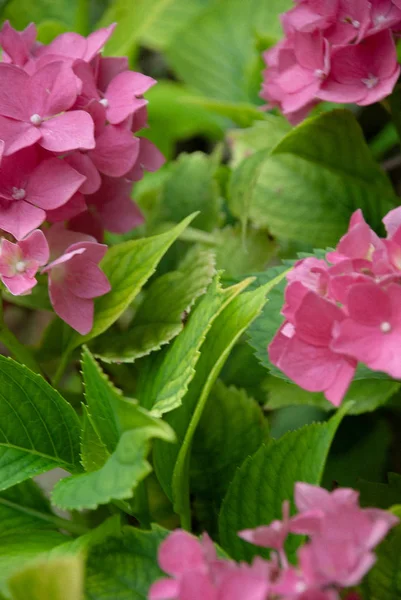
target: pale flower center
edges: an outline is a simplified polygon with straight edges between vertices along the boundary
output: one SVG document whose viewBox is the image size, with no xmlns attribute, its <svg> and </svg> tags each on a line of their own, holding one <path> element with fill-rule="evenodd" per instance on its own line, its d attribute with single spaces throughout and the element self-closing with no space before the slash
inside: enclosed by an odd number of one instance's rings
<svg viewBox="0 0 401 600">
<path fill-rule="evenodd" d="M 17 273 L 22 273 L 25 271 L 26 267 L 26 263 L 23 261 L 18 261 L 15 265 L 15 269 Z"/>
<path fill-rule="evenodd" d="M 378 84 L 379 80 L 377 77 L 371 74 L 370 74 L 368 78 L 364 79 L 362 79 L 362 81 L 366 86 L 368 89 L 372 89 L 373 88 Z"/>
<path fill-rule="evenodd" d="M 108 102 L 107 98 L 102 98 L 104 99 L 99 100 L 99 102 L 104 108 L 108 108 L 109 104 L 109 100 Z"/>
<path fill-rule="evenodd" d="M 12 198 L 15 200 L 20 200 L 24 199 L 26 195 L 26 191 L 25 190 L 21 188 L 13 187 L 12 190 Z"/>
<path fill-rule="evenodd" d="M 37 126 L 41 125 L 42 121 L 42 119 L 40 115 L 35 113 L 30 117 L 30 121 L 33 125 Z"/>
<path fill-rule="evenodd" d="M 326 77 L 326 73 L 321 69 L 316 69 L 314 73 L 315 77 L 320 80 L 324 80 Z"/>
<path fill-rule="evenodd" d="M 386 16 L 381 14 L 374 17 L 374 21 L 376 26 L 380 25 L 386 21 L 387 20 Z"/>
<path fill-rule="evenodd" d="M 361 25 L 360 21 L 356 20 L 349 16 L 348 16 L 343 19 L 343 21 L 344 23 L 352 25 L 355 29 L 359 29 Z"/>
<path fill-rule="evenodd" d="M 388 333 L 390 332 L 392 328 L 390 323 L 388 322 L 383 322 L 380 324 L 380 328 L 383 333 Z"/>
</svg>

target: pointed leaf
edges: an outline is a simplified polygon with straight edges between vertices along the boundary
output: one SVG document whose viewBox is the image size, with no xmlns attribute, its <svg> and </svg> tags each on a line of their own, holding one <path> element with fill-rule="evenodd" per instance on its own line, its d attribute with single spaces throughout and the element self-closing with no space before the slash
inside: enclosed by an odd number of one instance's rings
<svg viewBox="0 0 401 600">
<path fill-rule="evenodd" d="M 237 472 L 229 488 L 222 505 L 219 524 L 221 546 L 236 560 L 247 560 L 260 553 L 260 549 L 240 539 L 236 533 L 240 530 L 270 523 L 275 519 L 281 519 L 283 501 L 293 498 L 294 486 L 297 481 L 303 481 L 312 484 L 320 484 L 328 453 L 336 431 L 346 410 L 342 409 L 327 423 L 309 425 L 285 435 L 277 441 L 272 440 L 268 445 L 262 445 L 257 452 L 246 460 Z M 290 540 L 289 549 L 291 555 L 295 550 L 300 540 L 294 537 Z"/>
<path fill-rule="evenodd" d="M 184 326 L 183 321 L 183 315 L 189 313 L 196 299 L 205 292 L 215 272 L 214 265 L 214 254 L 209 250 L 200 250 L 195 248 L 189 252 L 182 262 L 177 271 L 168 273 L 155 280 L 148 289 L 145 296 L 128 329 L 121 331 L 109 331 L 98 338 L 91 347 L 96 356 L 107 362 L 132 362 L 136 359 L 158 349 L 169 342 L 181 332 Z"/>
</svg>

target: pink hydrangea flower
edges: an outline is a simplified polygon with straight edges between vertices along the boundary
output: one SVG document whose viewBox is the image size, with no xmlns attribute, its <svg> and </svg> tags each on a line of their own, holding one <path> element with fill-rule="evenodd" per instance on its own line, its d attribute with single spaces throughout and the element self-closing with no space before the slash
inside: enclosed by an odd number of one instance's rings
<svg viewBox="0 0 401 600">
<path fill-rule="evenodd" d="M 107 246 L 98 243 L 92 238 L 64 230 L 61 226 L 55 225 L 49 231 L 47 235 L 52 253 L 64 248 L 61 254 L 41 271 L 49 274 L 49 294 L 51 302 L 56 314 L 82 335 L 86 334 L 92 329 L 94 314 L 94 298 L 104 295 L 110 290 L 110 284 L 98 265 L 107 250 Z M 85 241 L 72 241 L 77 239 Z"/>
<path fill-rule="evenodd" d="M 6 142 L 5 154 L 11 154 L 25 147 L 30 146 L 37 142 L 46 149 L 55 152 L 67 152 L 79 148 L 90 149 L 95 147 L 93 122 L 89 114 L 84 111 L 69 110 L 74 103 L 80 90 L 80 82 L 68 65 L 62 62 L 54 62 L 38 70 L 31 76 L 15 66 L 0 63 L 0 77 L 2 85 L 0 89 L 0 138 Z"/>
<path fill-rule="evenodd" d="M 363 43 L 350 47 L 340 47 L 332 52 L 330 73 L 317 95 L 320 99 L 333 102 L 348 103 L 356 103 L 362 106 L 380 101 L 391 93 L 396 83 L 400 73 L 400 66 L 398 65 L 395 44 L 389 31 L 383 31 L 365 39 Z"/>
<path fill-rule="evenodd" d="M 24 239 L 16 243 L 13 243 L 3 237 L 0 244 L 0 279 L 10 292 L 14 295 L 19 295 L 28 293 L 37 283 L 35 276 L 40 267 L 46 264 L 49 258 L 49 249 L 48 244 L 44 235 L 40 230 L 35 230 Z"/>
<path fill-rule="evenodd" d="M 270 361 L 284 372 L 287 376 L 304 389 L 315 392 L 323 391 L 327 399 L 336 406 L 340 404 L 346 391 L 351 383 L 356 368 L 357 360 L 348 357 L 345 353 L 332 351 L 333 333 L 336 325 L 345 319 L 345 315 L 341 309 L 329 301 L 311 292 L 304 294 L 301 290 L 302 298 L 295 312 L 293 324 L 285 321 L 268 348 Z"/>
<path fill-rule="evenodd" d="M 21 239 L 34 229 L 40 226 L 46 219 L 46 211 L 55 209 L 66 203 L 80 187 L 85 180 L 84 176 L 79 173 L 62 160 L 41 154 L 36 147 L 30 147 L 3 159 L 0 165 L 0 228 L 14 235 L 17 239 Z"/>
</svg>

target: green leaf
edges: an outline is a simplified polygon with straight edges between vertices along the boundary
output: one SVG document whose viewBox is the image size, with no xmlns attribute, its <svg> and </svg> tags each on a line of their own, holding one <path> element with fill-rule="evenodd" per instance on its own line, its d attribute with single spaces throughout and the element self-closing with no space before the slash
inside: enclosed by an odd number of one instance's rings
<svg viewBox="0 0 401 600">
<path fill-rule="evenodd" d="M 205 292 L 215 272 L 213 252 L 195 248 L 186 255 L 176 271 L 168 273 L 156 279 L 149 287 L 139 308 L 136 313 L 132 322 L 127 329 L 118 331 L 109 331 L 96 340 L 92 349 L 95 355 L 107 362 L 131 362 L 156 350 L 168 343 L 183 330 L 183 314 L 189 313 L 196 299 Z"/>
<path fill-rule="evenodd" d="M 400 384 L 394 380 L 377 379 L 373 379 L 368 376 L 367 379 L 354 380 L 345 396 L 345 401 L 352 401 L 354 402 L 349 411 L 349 414 L 357 415 L 367 412 L 372 412 L 381 406 L 385 405 L 388 401 L 400 388 Z M 333 410 L 333 405 L 326 400 L 323 393 L 316 393 L 308 392 L 295 385 L 280 378 L 269 377 L 264 384 L 264 389 L 269 393 L 269 399 L 266 406 L 268 409 L 273 410 L 287 406 L 293 406 L 308 405 L 315 406 L 328 411 Z"/>
<path fill-rule="evenodd" d="M 376 552 L 378 559 L 375 565 L 366 578 L 366 582 L 363 587 L 367 595 L 368 600 L 395 600 L 401 596 L 401 525 L 399 525 L 389 533 Z M 392 510 L 400 519 L 401 515 L 401 506 L 397 506 Z"/>
<path fill-rule="evenodd" d="M 103 544 L 108 538 L 117 536 L 121 534 L 121 514 L 116 514 L 102 522 L 99 526 L 82 535 L 53 548 L 49 553 L 49 557 L 52 558 L 82 555 L 87 555 L 89 551 L 98 545 Z"/>
<path fill-rule="evenodd" d="M 375 507 L 383 509 L 387 509 L 396 504 L 401 504 L 401 475 L 394 473 L 388 473 L 388 483 L 378 483 L 361 479 L 356 486 L 360 493 L 360 505 L 366 507 Z"/>
<path fill-rule="evenodd" d="M 390 182 L 374 160 L 364 139 L 361 128 L 351 113 L 343 110 L 336 110 L 306 121 L 287 135 L 272 151 L 261 167 L 249 206 L 249 218 L 260 227 L 268 227 L 273 235 L 281 238 L 306 242 L 317 246 L 336 245 L 340 237 L 346 231 L 351 214 L 360 207 L 368 223 L 374 228 L 381 228 L 381 217 L 395 205 L 395 196 Z"/>
<path fill-rule="evenodd" d="M 269 236 L 266 231 L 252 229 L 248 229 L 246 235 L 242 235 L 239 226 L 232 227 L 228 226 L 223 229 L 217 230 L 214 235 L 217 243 L 216 250 L 216 260 L 217 268 L 224 270 L 226 276 L 238 277 L 250 272 L 263 270 L 276 252 L 276 245 Z"/>
<path fill-rule="evenodd" d="M 22 481 L 58 466 L 72 472 L 80 472 L 79 457 L 79 441 L 80 425 L 79 420 L 71 406 L 40 376 L 35 374 L 22 365 L 0 355 L 0 489 L 5 489 Z"/>
<path fill-rule="evenodd" d="M 9 582 L 9 586 L 11 591 L 13 600 L 81 600 L 83 593 L 84 565 L 82 557 L 75 556 L 54 559 L 37 563 L 27 567 L 23 570 L 12 577 Z"/>
<path fill-rule="evenodd" d="M 156 580 L 164 575 L 158 566 L 157 555 L 159 545 L 169 532 L 155 525 L 151 532 L 127 527 L 123 529 L 122 535 L 110 539 L 105 543 L 95 547 L 89 554 L 86 572 L 86 596 L 92 600 L 142 600 L 146 600 L 150 585 Z"/>
<path fill-rule="evenodd" d="M 89 352 L 85 349 L 83 357 L 83 367 L 89 420 L 100 441 L 108 452 L 102 452 L 105 459 L 103 466 L 99 464 L 97 454 L 95 464 L 93 459 L 89 462 L 90 468 L 98 466 L 97 470 L 63 479 L 56 484 L 52 496 L 53 503 L 61 508 L 77 510 L 88 508 L 93 509 L 114 499 L 121 500 L 131 498 L 137 485 L 151 472 L 152 468 L 146 458 L 149 452 L 151 438 L 159 438 L 172 443 L 175 439 L 174 434 L 169 426 L 160 419 L 156 419 L 132 400 L 125 399 L 109 381 Z M 82 453 L 87 458 L 89 450 L 85 447 Z"/>
<path fill-rule="evenodd" d="M 188 98 L 184 101 L 188 106 L 200 107 L 210 112 L 230 120 L 241 127 L 249 127 L 256 121 L 263 121 L 265 117 L 264 113 L 251 103 L 241 102 L 234 102 L 215 100 L 202 97 L 193 96 Z"/>
<path fill-rule="evenodd" d="M 258 100 L 261 72 L 261 63 L 256 43 L 256 32 L 277 40 L 282 36 L 278 15 L 292 6 L 288 0 L 271 0 L 264 2 L 257 0 L 224 0 L 214 3 L 189 23 L 172 42 L 166 50 L 167 59 L 179 78 L 200 93 L 208 97 L 223 101 L 252 103 Z"/>
<path fill-rule="evenodd" d="M 156 358 L 146 357 L 141 364 L 138 382 L 137 396 L 141 404 L 147 408 L 152 410 L 152 414 L 159 416 L 180 406 L 189 384 L 195 375 L 195 367 L 199 357 L 199 351 L 212 324 L 221 312 L 251 281 L 247 280 L 237 285 L 223 290 L 217 276 L 216 276 L 205 295 L 199 301 L 183 331 L 166 351 L 159 354 Z"/>
<path fill-rule="evenodd" d="M 375 415 L 372 420 L 370 418 L 358 419 L 353 418 L 345 419 L 340 428 L 327 462 L 322 485 L 328 489 L 333 488 L 333 481 L 340 487 L 357 487 L 359 478 L 377 481 L 382 480 L 387 465 L 392 439 L 391 431 L 386 420 Z M 401 494 L 399 500 L 401 501 Z"/>
<path fill-rule="evenodd" d="M 107 276 L 111 286 L 111 292 L 95 300 L 95 314 L 93 327 L 89 334 L 82 336 L 75 332 L 71 334 L 68 348 L 70 350 L 92 339 L 107 330 L 120 316 L 133 301 L 143 286 L 153 273 L 162 257 L 181 233 L 196 215 L 190 215 L 174 228 L 162 234 L 147 238 L 125 242 L 112 247 L 107 253 L 101 264 L 102 269 Z"/>
<path fill-rule="evenodd" d="M 344 408 L 326 423 L 309 425 L 285 435 L 277 441 L 272 440 L 268 445 L 262 445 L 257 452 L 246 460 L 237 472 L 229 488 L 221 509 L 219 526 L 220 530 L 220 541 L 223 548 L 236 560 L 247 560 L 259 553 L 259 549 L 246 543 L 238 537 L 237 532 L 243 529 L 271 523 L 275 519 L 281 519 L 282 502 L 293 498 L 295 482 L 300 481 L 318 485 L 322 478 L 327 457 L 334 436 L 344 414 Z M 289 549 L 290 554 L 296 550 L 298 540 L 294 537 L 290 540 Z"/>
<path fill-rule="evenodd" d="M 144 131 L 143 135 L 154 142 L 167 159 L 174 158 L 176 142 L 201 135 L 216 140 L 221 139 L 224 134 L 225 120 L 211 113 L 207 108 L 195 102 L 196 95 L 180 83 L 166 80 L 162 80 L 147 93 L 146 97 L 149 102 L 148 108 L 149 114 L 149 129 Z"/>
<path fill-rule="evenodd" d="M 187 515 L 189 508 L 189 483 L 190 451 L 194 435 L 208 398 L 209 393 L 219 374 L 234 344 L 245 331 L 251 322 L 257 317 L 266 301 L 267 287 L 263 287 L 251 292 L 245 292 L 234 299 L 224 310 L 215 321 L 201 350 L 201 355 L 194 378 L 180 408 L 167 416 L 167 421 L 173 428 L 177 435 L 179 443 L 173 447 L 169 448 L 162 444 L 156 442 L 154 451 L 155 467 L 158 478 L 168 496 L 173 499 L 176 512 L 181 515 Z"/>
<path fill-rule="evenodd" d="M 131 54 L 138 43 L 155 50 L 162 50 L 175 38 L 179 31 L 187 25 L 211 0 L 136 0 L 134 5 L 130 0 L 113 0 L 104 14 L 98 26 L 105 26 L 117 21 L 118 26 L 113 36 L 105 48 L 109 55 L 120 55 Z"/>
<path fill-rule="evenodd" d="M 219 196 L 219 188 L 214 176 L 216 168 L 209 156 L 199 152 L 188 154 L 181 154 L 173 167 L 169 177 L 163 186 L 160 203 L 161 211 L 159 217 L 161 221 L 170 221 L 175 222 L 179 221 L 189 214 L 197 210 L 199 214 L 194 221 L 194 226 L 200 230 L 210 231 L 216 227 L 220 221 L 221 202 Z"/>
<path fill-rule="evenodd" d="M 48 291 L 48 285 L 46 281 L 40 284 L 35 286 L 30 294 L 19 296 L 15 296 L 4 289 L 2 294 L 4 299 L 12 304 L 36 310 L 42 310 L 53 311 L 49 298 Z"/>
<path fill-rule="evenodd" d="M 55 525 L 51 521 L 52 514 L 49 503 L 38 486 L 31 480 L 27 480 L 0 493 L 0 536 L 23 532 L 34 529 L 54 529 Z M 45 518 L 39 518 L 38 513 L 39 511 Z M 50 517 L 49 521 L 46 521 L 46 516 Z"/>
<path fill-rule="evenodd" d="M 81 462 L 86 472 L 91 472 L 101 468 L 110 456 L 106 446 L 102 441 L 93 424 L 89 415 L 87 407 L 84 404 L 83 409 L 83 423 L 81 441 Z"/>
<path fill-rule="evenodd" d="M 69 28 L 73 28 L 76 8 L 75 3 L 67 0 L 40 0 L 33 2 L 29 0 L 11 0 L 5 7 L 1 16 L 5 20 L 9 19 L 14 28 L 19 30 L 23 29 L 32 22 L 39 24 L 44 21 L 53 20 L 60 21 L 66 24 Z"/>
<path fill-rule="evenodd" d="M 38 26 L 38 34 L 37 39 L 43 44 L 50 44 L 53 40 L 53 39 L 69 30 L 68 26 L 64 23 L 58 20 L 53 19 L 49 19 L 41 22 Z"/>
<path fill-rule="evenodd" d="M 237 469 L 247 457 L 253 454 L 268 437 L 268 426 L 260 407 L 244 390 L 227 386 L 219 379 L 212 388 L 194 436 L 191 453 L 190 470 L 190 484 L 191 492 L 199 499 L 204 500 L 207 504 L 209 513 L 213 511 L 217 517 L 217 510 Z"/>
<path fill-rule="evenodd" d="M 229 131 L 227 137 L 230 148 L 232 154 L 230 164 L 234 170 L 233 177 L 235 177 L 237 171 L 236 167 L 245 159 L 256 152 L 261 150 L 270 151 L 292 130 L 291 126 L 285 118 L 267 113 L 264 116 L 264 120 L 255 122 L 253 126 L 246 129 L 236 129 Z"/>
<path fill-rule="evenodd" d="M 57 546 L 65 542 L 67 538 L 61 534 L 53 531 L 30 531 L 28 536 L 26 532 L 11 533 L 10 535 L 5 535 L 0 538 L 0 592 L 8 596 L 8 592 L 7 580 L 17 572 L 25 565 L 34 560 L 46 559 L 50 551 Z"/>
</svg>

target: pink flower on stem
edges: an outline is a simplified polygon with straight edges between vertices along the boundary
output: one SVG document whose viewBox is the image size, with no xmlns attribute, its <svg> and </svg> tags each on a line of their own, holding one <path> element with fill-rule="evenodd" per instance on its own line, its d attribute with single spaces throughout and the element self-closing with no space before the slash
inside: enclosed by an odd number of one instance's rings
<svg viewBox="0 0 401 600">
<path fill-rule="evenodd" d="M 367 0 L 338 0 L 336 17 L 334 24 L 324 33 L 331 45 L 343 45 L 358 42 L 364 37 L 371 23 L 371 3 Z"/>
<path fill-rule="evenodd" d="M 35 276 L 39 268 L 47 263 L 49 256 L 49 249 L 48 244 L 44 235 L 40 230 L 35 230 L 24 239 L 16 243 L 13 243 L 3 237 L 0 244 L 0 279 L 10 292 L 14 295 L 19 295 L 28 293 L 37 283 Z"/>
<path fill-rule="evenodd" d="M 348 103 L 354 103 L 363 106 L 380 101 L 391 93 L 399 76 L 400 70 L 397 60 L 396 49 L 390 31 L 383 31 L 367 38 L 362 42 L 354 46 L 339 47 L 332 52 L 330 73 L 317 95 L 320 99 L 333 102 Z"/>
<path fill-rule="evenodd" d="M 311 32 L 317 30 L 323 31 L 335 22 L 337 16 L 339 5 L 339 0 L 300 0 L 293 9 L 282 15 L 284 30 L 288 33 L 294 30 L 305 32 Z"/>
<path fill-rule="evenodd" d="M 327 300 L 309 291 L 305 294 L 300 290 L 302 297 L 294 316 L 294 323 L 285 322 L 280 329 L 268 348 L 270 361 L 302 388 L 312 392 L 323 391 L 327 399 L 336 406 L 340 404 L 355 372 L 357 361 L 344 353 L 332 351 L 333 331 L 336 325 L 344 320 L 346 316 L 339 307 Z"/>
<path fill-rule="evenodd" d="M 84 241 L 73 242 L 66 247 L 62 254 L 45 267 L 42 272 L 49 274 L 49 294 L 51 302 L 56 314 L 82 335 L 86 334 L 92 329 L 94 314 L 94 298 L 104 295 L 111 289 L 107 278 L 98 266 L 108 247 L 100 244 L 95 241 Z M 48 231 L 48 238 L 52 252 L 57 244 L 59 249 L 65 245 L 65 241 L 89 237 L 69 232 L 56 225 Z"/>
<path fill-rule="evenodd" d="M 391 28 L 396 28 L 401 22 L 401 2 L 398 8 L 393 0 L 374 0 L 372 3 L 371 14 L 371 18 L 373 29 L 372 31 L 375 32 Z"/>
<path fill-rule="evenodd" d="M 79 110 L 69 110 L 74 103 L 80 90 L 79 80 L 68 65 L 62 62 L 54 62 L 39 70 L 30 76 L 21 69 L 12 65 L 0 63 L 0 76 L 2 83 L 0 90 L 0 138 L 5 141 L 5 155 L 11 154 L 25 147 L 38 143 L 46 149 L 58 153 L 66 152 L 80 148 L 88 150 L 95 147 L 93 119 L 87 112 Z"/>
<path fill-rule="evenodd" d="M 86 179 L 79 173 L 62 160 L 42 155 L 37 148 L 31 147 L 3 159 L 0 165 L 0 228 L 10 233 L 19 240 L 25 237 L 28 233 L 42 224 L 46 219 L 46 211 L 56 209 L 65 204 L 76 192 Z"/>
<path fill-rule="evenodd" d="M 0 45 L 3 50 L 3 62 L 10 62 L 15 65 L 22 67 L 27 63 L 29 59 L 36 40 L 37 33 L 36 26 L 32 23 L 26 27 L 26 29 L 20 32 L 15 30 L 7 20 L 3 25 L 0 34 Z"/>
<path fill-rule="evenodd" d="M 337 324 L 331 346 L 335 352 L 344 353 L 364 363 L 371 369 L 384 372 L 397 379 L 401 378 L 401 364 L 399 358 L 399 350 L 401 343 L 401 286 L 393 282 L 384 289 L 372 281 L 371 283 L 357 283 L 349 290 L 346 306 L 348 317 Z"/>
</svg>

